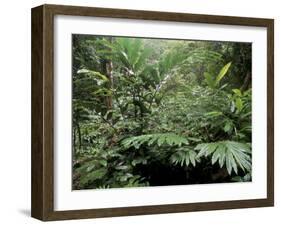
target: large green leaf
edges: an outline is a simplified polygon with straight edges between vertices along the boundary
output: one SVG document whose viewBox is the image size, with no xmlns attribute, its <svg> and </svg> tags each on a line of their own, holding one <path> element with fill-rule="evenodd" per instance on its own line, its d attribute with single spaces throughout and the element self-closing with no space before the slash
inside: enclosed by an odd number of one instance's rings
<svg viewBox="0 0 281 226">
<path fill-rule="evenodd" d="M 96 79 L 105 80 L 103 81 L 108 81 L 108 78 L 104 75 L 99 72 L 87 69 L 81 69 L 76 72 L 79 74 L 87 74 L 91 76 Z"/>
<path fill-rule="evenodd" d="M 236 107 L 238 113 L 239 112 L 243 109 L 243 102 L 241 98 L 239 96 L 237 99 L 236 97 L 235 104 Z"/>
<path fill-rule="evenodd" d="M 131 39 L 125 38 L 117 38 L 115 43 L 111 44 L 112 48 L 113 49 L 118 60 L 133 74 L 134 74 L 143 68 L 145 65 L 148 57 L 151 53 L 151 49 L 145 48 L 144 47 L 142 40 L 137 38 L 136 39 L 132 38 Z"/>
<path fill-rule="evenodd" d="M 213 163 L 214 165 L 217 161 L 221 167 L 225 166 L 226 167 L 229 174 L 230 176 L 232 172 L 232 169 L 237 175 L 238 173 L 238 168 L 242 169 L 241 170 L 249 172 L 251 169 L 251 150 L 249 145 L 248 144 L 231 141 L 218 141 L 220 142 L 209 143 L 205 143 L 197 145 L 195 149 L 200 151 L 199 152 L 197 156 L 199 158 L 203 156 L 207 157 L 211 156 L 212 165 Z"/>
<path fill-rule="evenodd" d="M 224 76 L 225 76 L 229 69 L 231 65 L 231 62 L 230 62 L 224 66 L 221 70 L 217 76 L 215 81 L 215 85 L 217 86 Z"/>
</svg>

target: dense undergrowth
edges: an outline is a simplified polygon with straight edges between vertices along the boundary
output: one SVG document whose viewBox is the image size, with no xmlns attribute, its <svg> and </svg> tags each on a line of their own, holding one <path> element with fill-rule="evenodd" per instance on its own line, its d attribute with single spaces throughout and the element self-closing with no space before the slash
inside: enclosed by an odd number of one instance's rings
<svg viewBox="0 0 281 226">
<path fill-rule="evenodd" d="M 251 181 L 251 44 L 247 43 L 212 42 L 126 38 L 100 37 L 73 34 L 73 189 L 80 189 L 172 185 L 247 181 Z"/>
</svg>

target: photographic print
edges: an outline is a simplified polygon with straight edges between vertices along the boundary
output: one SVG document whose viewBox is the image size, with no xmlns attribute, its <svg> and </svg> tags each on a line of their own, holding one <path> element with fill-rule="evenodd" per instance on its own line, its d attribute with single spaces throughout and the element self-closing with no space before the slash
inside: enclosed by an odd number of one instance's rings
<svg viewBox="0 0 281 226">
<path fill-rule="evenodd" d="M 32 9 L 32 71 L 32 106 L 31 217 L 45 221 L 171 213 L 274 206 L 274 19 L 150 11 L 45 4 Z"/>
<path fill-rule="evenodd" d="M 73 171 L 72 186 L 74 190 L 179 185 L 242 182 L 251 182 L 251 112 L 252 43 L 190 40 L 178 40 L 101 36 L 72 34 L 72 129 Z"/>
</svg>

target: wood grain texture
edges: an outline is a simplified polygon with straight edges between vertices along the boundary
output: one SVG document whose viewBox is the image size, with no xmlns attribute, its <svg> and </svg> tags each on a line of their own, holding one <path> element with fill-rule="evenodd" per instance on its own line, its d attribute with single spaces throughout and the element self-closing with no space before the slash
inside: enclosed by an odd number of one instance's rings
<svg viewBox="0 0 281 226">
<path fill-rule="evenodd" d="M 270 202 L 273 207 L 274 203 L 274 20 L 270 20 L 267 25 L 267 198 Z"/>
<path fill-rule="evenodd" d="M 31 164 L 32 162 L 31 171 L 31 213 L 32 217 L 43 219 L 44 198 L 43 197 L 43 161 L 43 117 L 43 5 L 32 10 L 32 42 L 31 46 L 32 56 L 32 87 L 31 96 L 32 110 L 31 108 L 32 120 L 31 124 L 32 132 L 31 139 L 32 155 Z"/>
<path fill-rule="evenodd" d="M 264 27 L 268 25 L 270 19 L 258 18 L 241 17 L 221 16 L 206 15 L 200 14 L 176 13 L 165 12 L 145 11 L 138 10 L 116 9 L 105 8 L 85 7 L 70 6 L 60 5 L 44 5 L 54 14 L 65 15 L 88 16 L 119 18 L 135 19 L 148 20 L 167 21 L 184 22 L 205 23 L 220 24 L 232 25 L 253 26 L 259 26 Z"/>
<path fill-rule="evenodd" d="M 192 211 L 243 208 L 273 206 L 274 202 L 274 21 L 270 19 L 204 15 L 145 11 L 99 8 L 69 6 L 51 5 L 43 5 L 32 9 L 32 117 L 32 207 L 31 212 L 33 217 L 44 221 L 74 219 L 106 217 L 135 215 L 168 213 Z M 202 23 L 232 25 L 267 27 L 267 135 L 267 199 L 262 199 L 196 203 L 188 203 L 165 205 L 113 208 L 82 210 L 60 211 L 54 211 L 54 177 L 53 138 L 54 120 L 53 116 L 54 106 L 54 82 L 53 59 L 54 45 L 53 41 L 54 29 L 54 15 L 64 15 L 87 16 L 150 20 Z"/>
<path fill-rule="evenodd" d="M 50 213 L 53 212 L 53 130 L 54 123 L 53 118 L 53 18 L 52 14 L 48 13 L 45 6 L 40 6 L 32 9 L 32 92 L 32 179 L 31 183 L 32 188 L 31 215 L 36 218 L 43 220 L 47 219 Z"/>
</svg>

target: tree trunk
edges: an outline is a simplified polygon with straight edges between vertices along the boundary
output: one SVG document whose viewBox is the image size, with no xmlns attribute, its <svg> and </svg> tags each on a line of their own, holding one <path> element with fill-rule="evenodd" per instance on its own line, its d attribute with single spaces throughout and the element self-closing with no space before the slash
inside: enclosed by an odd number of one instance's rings
<svg viewBox="0 0 281 226">
<path fill-rule="evenodd" d="M 247 72 L 246 77 L 245 75 L 244 81 L 240 89 L 242 90 L 240 91 L 245 91 L 246 90 L 250 87 L 251 83 L 251 73 L 249 72 Z"/>
<path fill-rule="evenodd" d="M 77 128 L 73 127 L 73 146 L 72 150 L 73 148 L 72 152 L 73 150 L 72 154 L 73 160 L 75 158 L 76 150 L 76 129 Z"/>
<path fill-rule="evenodd" d="M 78 137 L 79 145 L 79 149 L 81 149 L 82 145 L 82 140 L 81 131 L 79 123 L 77 123 L 77 127 Z"/>
<path fill-rule="evenodd" d="M 109 59 L 103 59 L 101 63 L 101 65 L 102 73 L 108 78 L 108 82 L 106 88 L 110 90 L 113 88 L 113 64 L 111 60 Z M 111 95 L 103 98 L 104 100 L 105 109 L 102 112 L 103 115 L 107 113 L 106 112 L 112 109 L 113 101 L 112 102 L 112 97 Z M 111 44 L 112 42 L 112 37 L 107 38 L 107 39 Z M 107 114 L 109 115 L 106 117 L 110 118 L 111 116 L 111 114 Z"/>
<path fill-rule="evenodd" d="M 113 64 L 111 60 L 108 60 L 106 64 L 106 75 L 109 81 L 108 84 L 108 88 L 111 89 L 113 88 L 113 74 L 112 72 L 113 68 Z M 110 110 L 112 109 L 112 96 L 107 96 L 106 103 L 107 101 L 106 105 L 107 103 L 107 109 Z"/>
</svg>

